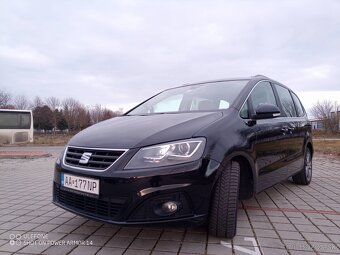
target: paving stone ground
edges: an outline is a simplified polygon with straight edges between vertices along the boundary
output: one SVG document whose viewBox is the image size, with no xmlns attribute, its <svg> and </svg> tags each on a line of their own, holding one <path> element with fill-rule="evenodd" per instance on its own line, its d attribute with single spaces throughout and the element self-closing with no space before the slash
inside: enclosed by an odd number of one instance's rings
<svg viewBox="0 0 340 255">
<path fill-rule="evenodd" d="M 181 254 L 242 254 L 259 254 L 272 255 L 289 254 L 293 255 L 326 254 L 340 254 L 340 158 L 334 158 L 318 155 L 313 160 L 314 167 L 313 179 L 310 186 L 297 186 L 287 180 L 259 194 L 255 198 L 241 202 L 238 217 L 238 228 L 236 237 L 232 240 L 224 239 L 208 236 L 204 228 L 162 228 L 120 227 L 101 223 L 77 216 L 53 205 L 51 200 L 53 165 L 58 153 L 53 149 L 52 157 L 31 159 L 0 159 L 0 254 L 77 254 L 81 255 L 94 254 L 156 254 L 160 255 Z"/>
</svg>

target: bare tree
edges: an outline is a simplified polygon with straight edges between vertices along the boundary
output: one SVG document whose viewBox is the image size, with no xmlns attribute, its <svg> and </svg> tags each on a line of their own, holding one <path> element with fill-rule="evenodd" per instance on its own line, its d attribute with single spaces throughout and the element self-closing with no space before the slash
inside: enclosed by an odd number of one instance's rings
<svg viewBox="0 0 340 255">
<path fill-rule="evenodd" d="M 8 106 L 10 103 L 12 98 L 11 94 L 5 91 L 1 91 L 0 89 L 0 108 L 4 108 L 8 107 Z"/>
<path fill-rule="evenodd" d="M 91 122 L 90 115 L 87 111 L 83 104 L 82 104 L 78 101 L 72 98 L 68 98 L 64 100 L 63 100 L 62 104 L 63 108 L 63 112 L 68 126 L 68 129 L 71 131 L 80 130 L 87 127 L 91 125 Z"/>
<path fill-rule="evenodd" d="M 37 107 L 42 107 L 44 104 L 43 100 L 38 96 L 36 96 L 33 101 L 30 107 L 31 109 L 35 109 Z"/>
<path fill-rule="evenodd" d="M 319 101 L 311 108 L 311 112 L 315 118 L 321 121 L 322 122 L 326 132 L 329 132 L 334 133 L 338 131 L 339 127 L 339 108 L 336 103 L 334 104 L 329 100 L 325 100 L 323 101 Z"/>
<path fill-rule="evenodd" d="M 57 98 L 53 96 L 49 97 L 45 100 L 46 105 L 50 107 L 49 108 L 53 111 L 59 108 L 60 106 L 60 100 Z"/>
<path fill-rule="evenodd" d="M 16 109 L 25 110 L 25 109 L 29 109 L 29 108 L 31 104 L 30 102 L 25 95 L 19 95 L 15 97 L 14 101 L 14 105 Z"/>
<path fill-rule="evenodd" d="M 57 98 L 53 96 L 49 97 L 45 100 L 46 104 L 51 110 L 53 113 L 53 130 L 55 131 L 57 128 L 58 117 L 59 117 L 58 109 L 60 106 L 60 100 Z"/>
<path fill-rule="evenodd" d="M 118 116 L 122 114 L 122 109 L 120 109 L 117 111 L 112 111 L 112 110 L 105 107 L 103 107 L 99 104 L 96 104 L 95 106 L 91 108 L 89 112 L 90 114 L 92 123 L 95 124 L 102 121 Z"/>
<path fill-rule="evenodd" d="M 101 121 L 102 115 L 101 117 L 102 113 L 102 109 L 103 110 L 101 105 L 100 104 L 96 104 L 92 109 L 91 107 L 90 113 L 91 119 L 94 124 L 95 124 Z"/>
</svg>

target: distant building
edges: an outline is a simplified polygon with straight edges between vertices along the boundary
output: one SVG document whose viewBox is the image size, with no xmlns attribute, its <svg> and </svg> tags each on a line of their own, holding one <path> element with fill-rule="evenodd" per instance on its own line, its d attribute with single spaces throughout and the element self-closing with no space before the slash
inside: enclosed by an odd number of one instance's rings
<svg viewBox="0 0 340 255">
<path fill-rule="evenodd" d="M 308 121 L 312 124 L 311 125 L 313 130 L 325 130 L 324 124 L 322 120 L 320 119 L 312 119 Z M 338 118 L 338 122 L 339 121 L 337 125 L 337 128 L 339 132 L 340 130 L 340 111 L 335 112 L 336 111 L 331 112 L 331 118 L 335 118 L 337 114 Z"/>
<path fill-rule="evenodd" d="M 315 119 L 311 119 L 313 120 L 310 120 L 311 126 L 313 130 L 323 130 L 325 129 L 322 120 Z"/>
</svg>

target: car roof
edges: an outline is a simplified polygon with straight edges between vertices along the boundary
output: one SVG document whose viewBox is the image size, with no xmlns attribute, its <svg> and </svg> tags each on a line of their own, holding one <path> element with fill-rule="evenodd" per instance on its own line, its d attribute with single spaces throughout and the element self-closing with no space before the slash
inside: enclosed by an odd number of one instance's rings
<svg viewBox="0 0 340 255">
<path fill-rule="evenodd" d="M 229 81 L 246 80 L 250 80 L 248 81 L 261 78 L 259 79 L 267 79 L 271 80 L 271 79 L 263 75 L 257 75 L 253 76 L 243 77 L 225 78 L 212 80 L 208 80 L 199 82 L 183 84 L 184 85 L 178 87 L 181 87 L 195 85 L 210 83 L 220 82 Z"/>
</svg>

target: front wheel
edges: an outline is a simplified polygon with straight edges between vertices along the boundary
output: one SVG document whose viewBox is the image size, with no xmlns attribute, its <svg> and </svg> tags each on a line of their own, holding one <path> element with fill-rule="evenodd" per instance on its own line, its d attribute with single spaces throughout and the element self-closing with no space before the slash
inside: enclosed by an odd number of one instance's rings
<svg viewBox="0 0 340 255">
<path fill-rule="evenodd" d="M 311 149 L 307 147 L 306 149 L 304 163 L 304 167 L 302 171 L 292 177 L 294 183 L 302 185 L 307 185 L 311 182 L 312 178 L 312 154 Z"/>
<path fill-rule="evenodd" d="M 231 161 L 223 171 L 221 175 L 217 181 L 211 207 L 209 222 L 209 234 L 219 237 L 231 238 L 235 236 L 236 232 L 238 203 L 239 190 L 240 174 L 240 167 L 239 163 L 235 161 Z"/>
</svg>

